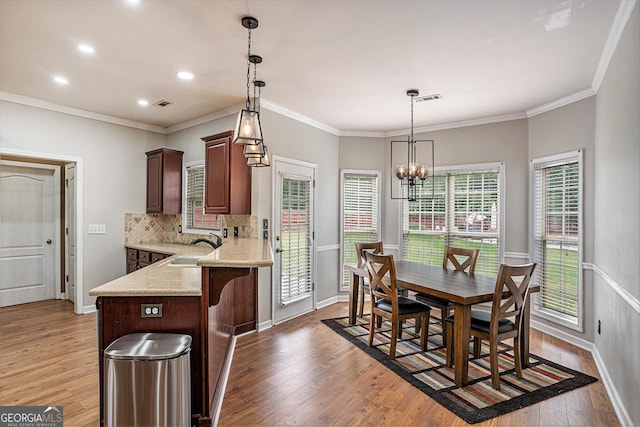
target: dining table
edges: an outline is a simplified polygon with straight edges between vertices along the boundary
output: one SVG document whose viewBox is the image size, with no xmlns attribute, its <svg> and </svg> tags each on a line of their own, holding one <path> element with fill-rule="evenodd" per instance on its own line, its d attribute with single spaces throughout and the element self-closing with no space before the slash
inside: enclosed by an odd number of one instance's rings
<svg viewBox="0 0 640 427">
<path fill-rule="evenodd" d="M 468 371 L 471 313 L 472 305 L 492 302 L 496 284 L 496 277 L 479 274 L 470 275 L 464 272 L 447 269 L 440 266 L 434 266 L 408 261 L 399 260 L 395 262 L 397 285 L 412 291 L 451 301 L 454 306 L 454 360 L 455 382 L 458 387 L 465 387 L 468 383 Z M 365 266 L 346 264 L 343 266 L 350 272 L 352 277 L 349 298 L 349 324 L 355 324 L 360 285 L 362 280 L 369 277 Z M 530 292 L 539 292 L 539 286 L 530 284 L 524 307 L 520 345 L 523 367 L 527 367 L 529 363 L 529 342 Z M 506 291 L 505 297 L 509 295 Z"/>
</svg>

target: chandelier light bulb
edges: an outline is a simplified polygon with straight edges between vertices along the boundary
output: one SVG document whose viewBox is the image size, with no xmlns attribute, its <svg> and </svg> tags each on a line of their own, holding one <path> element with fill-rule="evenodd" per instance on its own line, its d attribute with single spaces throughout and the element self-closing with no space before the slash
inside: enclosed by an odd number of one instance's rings
<svg viewBox="0 0 640 427">
<path fill-rule="evenodd" d="M 396 174 L 397 178 L 402 180 L 406 177 L 407 173 L 407 167 L 404 165 L 398 165 L 396 168 Z"/>
<path fill-rule="evenodd" d="M 419 169 L 418 170 L 418 178 L 422 179 L 420 180 L 425 180 L 428 176 L 428 170 L 426 166 L 420 165 Z"/>
</svg>

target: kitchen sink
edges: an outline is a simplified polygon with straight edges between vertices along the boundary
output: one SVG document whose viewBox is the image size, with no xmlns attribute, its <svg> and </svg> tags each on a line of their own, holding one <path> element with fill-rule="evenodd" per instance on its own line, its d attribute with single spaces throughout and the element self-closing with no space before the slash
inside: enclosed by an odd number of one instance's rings
<svg viewBox="0 0 640 427">
<path fill-rule="evenodd" d="M 167 264 L 163 264 L 170 267 L 200 267 L 196 265 L 197 261 L 203 257 L 201 256 L 186 255 L 182 256 L 177 256 L 171 259 Z"/>
</svg>

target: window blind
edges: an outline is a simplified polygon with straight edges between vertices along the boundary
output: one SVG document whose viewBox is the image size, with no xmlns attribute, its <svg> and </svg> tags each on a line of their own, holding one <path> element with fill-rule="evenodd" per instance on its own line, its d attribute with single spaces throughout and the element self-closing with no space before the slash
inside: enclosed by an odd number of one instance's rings
<svg viewBox="0 0 640 427">
<path fill-rule="evenodd" d="M 442 265 L 444 245 L 459 247 L 481 249 L 475 271 L 480 274 L 497 275 L 500 260 L 500 174 L 499 170 L 489 170 L 483 171 L 455 170 L 434 175 L 434 197 L 431 199 L 432 187 L 430 183 L 418 188 L 418 200 L 414 201 L 403 200 L 403 258 L 407 260 L 437 266 Z"/>
<path fill-rule="evenodd" d="M 281 303 L 286 304 L 310 296 L 312 292 L 311 261 L 312 235 L 310 196 L 312 181 L 308 178 L 283 176 L 281 205 L 281 237 L 282 241 L 280 293 Z"/>
<path fill-rule="evenodd" d="M 198 165 L 196 166 L 190 166 L 186 168 L 186 186 L 185 205 L 184 209 L 185 215 L 185 224 L 187 229 L 220 230 L 220 215 L 205 214 L 204 207 L 205 165 Z"/>
<path fill-rule="evenodd" d="M 358 264 L 354 243 L 358 242 L 367 243 L 380 241 L 379 222 L 379 177 L 377 172 L 365 173 L 343 172 L 342 178 L 342 204 L 343 226 L 343 237 L 342 248 L 343 264 Z M 343 268 L 343 287 L 349 287 L 351 278 L 347 270 Z"/>
<path fill-rule="evenodd" d="M 541 290 L 535 297 L 535 309 L 571 325 L 578 325 L 580 316 L 581 272 L 580 264 L 581 256 L 581 208 L 581 179 L 579 157 L 573 157 L 566 160 L 548 163 L 542 162 L 534 163 L 534 225 L 533 258 L 537 265 L 534 280 L 541 286 Z"/>
</svg>

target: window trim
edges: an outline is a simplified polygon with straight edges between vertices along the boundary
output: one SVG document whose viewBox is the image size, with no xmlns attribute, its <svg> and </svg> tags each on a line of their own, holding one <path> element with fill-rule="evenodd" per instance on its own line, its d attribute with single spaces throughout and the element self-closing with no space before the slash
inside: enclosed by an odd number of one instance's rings
<svg viewBox="0 0 640 427">
<path fill-rule="evenodd" d="M 505 227 L 506 222 L 505 217 L 506 207 L 505 166 L 504 162 L 489 162 L 484 163 L 457 165 L 443 166 L 435 168 L 434 174 L 439 174 L 469 172 L 470 173 L 486 170 L 498 170 L 498 182 L 500 191 L 499 196 L 500 203 L 499 210 L 499 225 L 498 264 L 504 263 Z M 398 249 L 399 259 L 403 259 L 402 254 L 404 253 L 403 230 L 402 217 L 403 219 L 403 206 L 406 200 L 401 200 L 398 207 L 398 240 Z"/>
<path fill-rule="evenodd" d="M 209 229 L 194 229 L 187 226 L 188 222 L 187 215 L 188 173 L 188 169 L 195 167 L 205 167 L 204 159 L 200 161 L 196 161 L 184 163 L 182 168 L 183 184 L 182 216 L 182 233 L 201 235 L 221 235 L 221 230 Z M 206 186 L 206 178 L 204 184 Z"/>
<path fill-rule="evenodd" d="M 376 228 L 377 230 L 378 241 L 383 240 L 381 239 L 382 209 L 382 190 L 382 172 L 378 170 L 352 169 L 341 169 L 340 172 L 340 263 L 341 269 L 339 291 L 349 291 L 351 284 L 345 284 L 341 277 L 343 277 L 342 272 L 344 268 L 345 249 L 344 246 L 344 225 L 345 220 L 344 203 L 344 199 L 345 195 L 344 191 L 345 175 L 356 175 L 375 176 L 377 179 L 377 190 L 378 194 L 377 201 L 377 211 L 378 211 Z"/>
<path fill-rule="evenodd" d="M 578 262 L 577 270 L 578 274 L 578 314 L 576 320 L 572 317 L 540 306 L 538 293 L 532 293 L 531 310 L 535 315 L 555 323 L 580 332 L 584 332 L 584 275 L 583 271 L 584 241 L 584 211 L 583 207 L 584 197 L 584 174 L 583 149 L 532 159 L 530 163 L 530 192 L 529 229 L 530 259 L 535 262 L 537 258 L 536 243 L 536 169 L 542 166 L 550 166 L 577 161 L 578 165 Z M 538 285 L 539 276 L 536 268 L 532 280 L 532 284 Z"/>
</svg>

